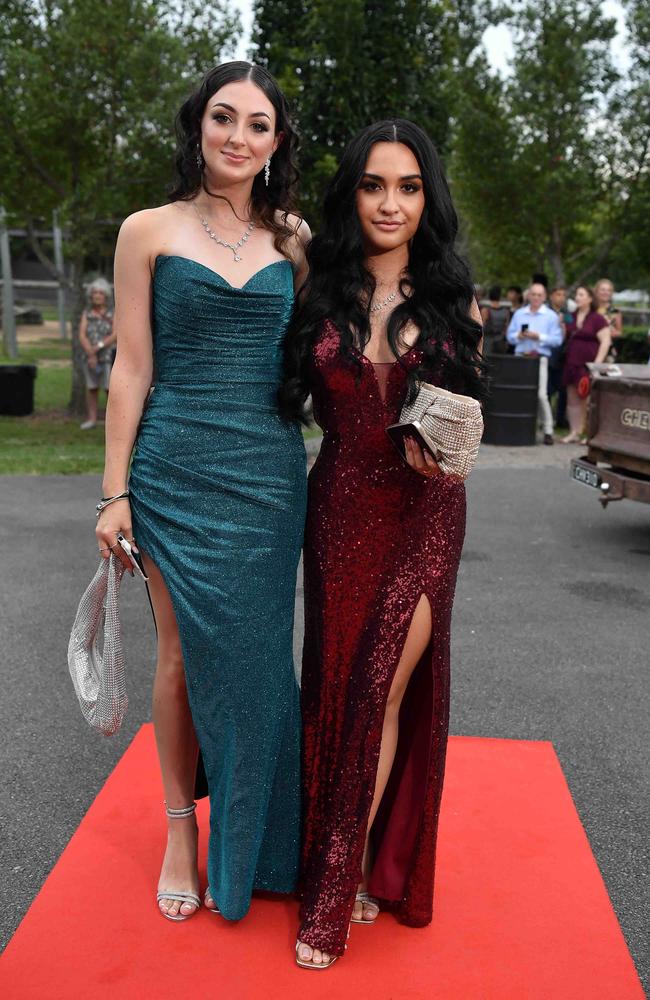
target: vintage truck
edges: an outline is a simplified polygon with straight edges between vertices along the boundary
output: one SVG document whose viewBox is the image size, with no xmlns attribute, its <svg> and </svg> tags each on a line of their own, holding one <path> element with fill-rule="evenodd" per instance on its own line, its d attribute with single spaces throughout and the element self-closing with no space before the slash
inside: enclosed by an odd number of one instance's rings
<svg viewBox="0 0 650 1000">
<path fill-rule="evenodd" d="M 571 460 L 571 476 L 573 480 L 592 489 L 604 508 L 611 502 L 626 499 L 650 503 L 650 365 L 628 364 L 589 364 L 591 385 L 587 421 L 587 455 Z"/>
</svg>

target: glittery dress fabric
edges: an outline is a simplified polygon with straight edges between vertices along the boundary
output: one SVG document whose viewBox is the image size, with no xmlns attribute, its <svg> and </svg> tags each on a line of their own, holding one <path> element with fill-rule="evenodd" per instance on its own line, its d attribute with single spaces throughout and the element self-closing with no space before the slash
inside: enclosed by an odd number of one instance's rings
<svg viewBox="0 0 650 1000">
<path fill-rule="evenodd" d="M 406 925 L 421 926 L 431 921 L 436 839 L 448 733 L 450 620 L 457 573 L 465 531 L 465 489 L 459 478 L 442 475 L 427 479 L 406 466 L 384 429 L 398 420 L 407 389 L 406 371 L 421 362 L 421 354 L 413 349 L 392 365 L 375 365 L 360 355 L 361 371 L 341 355 L 337 329 L 327 321 L 316 343 L 312 367 L 312 393 L 315 419 L 325 432 L 320 453 L 309 477 L 305 556 L 305 635 L 302 672 L 304 821 L 301 884 L 301 940 L 332 954 L 342 955 L 361 869 L 366 828 L 373 797 L 387 698 L 416 606 L 424 594 L 432 610 L 432 638 L 412 676 L 402 702 L 396 759 L 372 831 L 372 869 L 368 889 Z M 427 380 L 449 389 L 442 369 L 430 373 Z"/>
<path fill-rule="evenodd" d="M 207 267 L 183 257 L 163 256 L 157 258 L 153 289 L 153 328 L 156 380 L 137 438 L 130 478 L 134 538 L 161 571 L 172 600 L 181 639 L 189 700 L 209 790 L 211 821 L 208 858 L 208 884 L 223 916 L 234 921 L 247 914 L 253 889 L 290 893 L 296 887 L 300 839 L 300 705 L 292 652 L 295 582 L 303 534 L 306 499 L 306 457 L 300 429 L 279 419 L 275 398 L 281 372 L 282 342 L 293 304 L 293 272 L 289 261 L 278 261 L 257 272 L 239 289 Z"/>
</svg>

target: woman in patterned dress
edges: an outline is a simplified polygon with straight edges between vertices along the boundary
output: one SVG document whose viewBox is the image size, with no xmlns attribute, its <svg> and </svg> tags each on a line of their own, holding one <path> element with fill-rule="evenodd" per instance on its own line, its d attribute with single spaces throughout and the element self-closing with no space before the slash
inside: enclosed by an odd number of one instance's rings
<svg viewBox="0 0 650 1000">
<path fill-rule="evenodd" d="M 110 286 L 103 279 L 98 279 L 90 285 L 89 292 L 90 305 L 82 314 L 79 331 L 79 341 L 84 354 L 84 371 L 86 387 L 87 417 L 81 425 L 81 429 L 88 430 L 96 427 L 97 419 L 99 388 L 103 389 L 108 399 L 109 384 L 116 337 L 113 327 L 113 311 L 109 305 Z"/>
</svg>

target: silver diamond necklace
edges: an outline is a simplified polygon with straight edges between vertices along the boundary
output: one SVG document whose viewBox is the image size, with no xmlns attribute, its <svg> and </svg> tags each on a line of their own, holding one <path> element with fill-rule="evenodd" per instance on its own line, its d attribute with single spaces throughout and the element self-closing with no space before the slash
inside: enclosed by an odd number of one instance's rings
<svg viewBox="0 0 650 1000">
<path fill-rule="evenodd" d="M 397 291 L 393 291 L 392 293 L 379 303 L 371 305 L 369 311 L 373 313 L 379 312 L 396 299 L 397 295 Z"/>
<path fill-rule="evenodd" d="M 195 210 L 202 225 L 208 236 L 216 243 L 230 249 L 233 253 L 235 262 L 240 262 L 242 258 L 238 251 L 242 248 L 247 241 L 255 226 L 254 222 L 249 222 L 245 232 L 242 235 L 239 240 L 233 243 L 223 240 L 211 229 L 207 220 L 199 212 L 195 205 Z"/>
</svg>

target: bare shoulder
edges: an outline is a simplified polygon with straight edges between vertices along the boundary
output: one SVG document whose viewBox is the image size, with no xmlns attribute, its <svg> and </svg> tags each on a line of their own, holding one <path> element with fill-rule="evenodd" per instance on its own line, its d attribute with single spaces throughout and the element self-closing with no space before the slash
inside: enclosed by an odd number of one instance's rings
<svg viewBox="0 0 650 1000">
<path fill-rule="evenodd" d="M 151 260 L 157 254 L 163 236 L 178 215 L 178 208 L 172 203 L 153 208 L 141 210 L 132 214 L 125 219 L 120 228 L 117 247 L 118 252 L 125 250 L 136 255 L 139 260 L 144 258 Z"/>
<path fill-rule="evenodd" d="M 293 231 L 286 244 L 284 252 L 293 264 L 296 270 L 302 270 L 305 265 L 305 252 L 312 236 L 310 228 L 305 219 L 298 215 L 291 213 L 285 214 L 279 211 L 276 214 L 276 221 L 285 224 Z"/>
<path fill-rule="evenodd" d="M 298 215 L 289 213 L 287 216 L 287 223 L 293 230 L 296 237 L 305 248 L 312 237 L 311 231 L 306 219 Z"/>
</svg>

